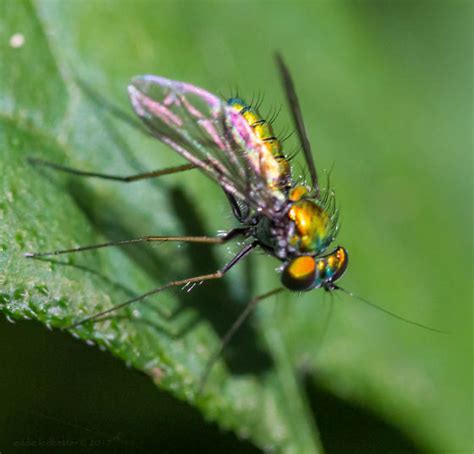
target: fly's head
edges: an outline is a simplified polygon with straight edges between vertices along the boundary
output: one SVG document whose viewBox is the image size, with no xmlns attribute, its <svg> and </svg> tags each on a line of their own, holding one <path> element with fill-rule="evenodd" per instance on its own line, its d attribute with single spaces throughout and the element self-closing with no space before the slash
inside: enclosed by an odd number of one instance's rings
<svg viewBox="0 0 474 454">
<path fill-rule="evenodd" d="M 306 291 L 318 288 L 323 288 L 327 290 L 331 290 L 335 288 L 334 284 L 344 273 L 347 267 L 348 261 L 348 252 L 342 247 L 338 246 L 334 251 L 325 256 L 316 258 L 310 255 L 303 255 L 297 256 L 289 260 L 284 266 L 281 277 L 282 284 L 290 290 L 295 291 Z"/>
</svg>

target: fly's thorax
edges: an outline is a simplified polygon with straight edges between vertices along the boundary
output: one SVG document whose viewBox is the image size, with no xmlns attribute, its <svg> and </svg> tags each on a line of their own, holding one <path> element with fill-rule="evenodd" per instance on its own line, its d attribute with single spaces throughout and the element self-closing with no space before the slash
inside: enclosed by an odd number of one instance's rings
<svg viewBox="0 0 474 454">
<path fill-rule="evenodd" d="M 334 213 L 332 214 L 321 205 L 318 200 L 312 197 L 310 190 L 304 186 L 297 185 L 287 192 L 285 206 L 277 218 L 268 218 L 263 216 L 258 219 L 258 224 L 255 231 L 255 235 L 264 249 L 282 261 L 286 261 L 290 258 L 305 255 L 316 256 L 322 254 L 333 240 L 337 229 Z"/>
<path fill-rule="evenodd" d="M 320 205 L 316 199 L 310 197 L 308 189 L 303 186 L 296 186 L 289 192 L 289 198 L 292 203 L 287 213 L 287 217 L 293 223 L 294 228 L 289 230 L 288 244 L 295 252 L 317 255 L 323 252 L 333 240 L 336 228 L 333 217 L 325 208 Z"/>
<path fill-rule="evenodd" d="M 302 255 L 293 258 L 286 263 L 282 271 L 281 280 L 284 286 L 293 291 L 306 291 L 318 288 L 324 288 L 328 291 L 337 287 L 333 284 L 344 274 L 348 264 L 348 255 L 346 250 L 342 247 L 337 247 L 333 252 L 323 257 L 315 258 L 309 255 Z"/>
</svg>

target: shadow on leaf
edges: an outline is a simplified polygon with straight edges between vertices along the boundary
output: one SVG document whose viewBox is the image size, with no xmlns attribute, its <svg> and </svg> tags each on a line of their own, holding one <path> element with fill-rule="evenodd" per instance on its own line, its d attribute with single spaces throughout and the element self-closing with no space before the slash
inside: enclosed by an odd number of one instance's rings
<svg viewBox="0 0 474 454">
<path fill-rule="evenodd" d="M 197 244 L 188 244 L 185 253 L 189 256 L 190 266 L 186 271 L 174 265 L 174 252 L 152 247 L 148 244 L 124 247 L 123 251 L 130 259 L 160 285 L 174 279 L 186 276 L 193 276 L 214 271 L 222 267 L 223 263 L 218 262 L 211 247 Z M 234 297 L 225 278 L 207 283 L 188 292 L 177 289 L 170 290 L 179 302 L 180 307 L 177 311 L 184 311 L 188 308 L 193 308 L 200 313 L 200 317 L 211 323 L 217 335 L 222 338 L 241 312 L 244 306 L 251 298 L 249 291 L 246 302 Z M 117 206 L 99 197 L 79 180 L 69 180 L 68 189 L 78 206 L 98 232 L 110 241 L 136 237 L 136 233 L 129 230 L 121 221 L 124 215 Z M 237 374 L 262 373 L 270 367 L 272 363 L 268 354 L 259 348 L 258 334 L 251 323 L 246 323 L 236 335 L 224 357 L 231 372 Z M 174 216 L 182 225 L 183 235 L 206 235 L 204 225 L 191 200 L 188 199 L 183 191 L 177 188 L 170 191 L 171 197 L 171 205 L 174 210 Z M 193 328 L 195 322 L 189 322 L 184 329 L 179 330 L 180 335 L 184 335 Z M 246 288 L 251 288 L 251 279 L 248 280 Z M 251 269 L 247 269 L 247 277 L 252 275 Z M 156 301 L 159 296 L 149 300 Z"/>
</svg>

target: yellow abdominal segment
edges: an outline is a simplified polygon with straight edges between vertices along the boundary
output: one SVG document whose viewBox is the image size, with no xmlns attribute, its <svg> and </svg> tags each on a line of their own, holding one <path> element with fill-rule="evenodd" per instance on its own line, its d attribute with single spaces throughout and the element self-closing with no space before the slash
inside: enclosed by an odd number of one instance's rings
<svg viewBox="0 0 474 454">
<path fill-rule="evenodd" d="M 258 155 L 250 158 L 256 159 L 256 167 L 260 169 L 270 189 L 275 190 L 280 190 L 284 187 L 290 185 L 290 168 L 289 163 L 283 153 L 280 141 L 274 135 L 273 127 L 265 120 L 253 109 L 242 100 L 238 98 L 232 98 L 227 102 L 242 115 L 253 131 L 256 139 L 261 145 Z"/>
</svg>

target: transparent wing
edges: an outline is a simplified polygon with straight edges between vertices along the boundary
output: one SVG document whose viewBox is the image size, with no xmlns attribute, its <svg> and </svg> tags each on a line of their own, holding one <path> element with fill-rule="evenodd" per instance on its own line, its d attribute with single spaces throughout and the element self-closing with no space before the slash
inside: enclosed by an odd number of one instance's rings
<svg viewBox="0 0 474 454">
<path fill-rule="evenodd" d="M 154 136 L 201 169 L 226 191 L 251 207 L 271 216 L 280 211 L 285 198 L 283 193 L 277 190 L 271 189 L 266 174 L 265 153 L 260 142 L 256 139 L 251 128 L 240 113 L 216 96 L 194 85 L 151 75 L 135 77 L 128 88 L 129 94 L 134 110 Z"/>
</svg>

